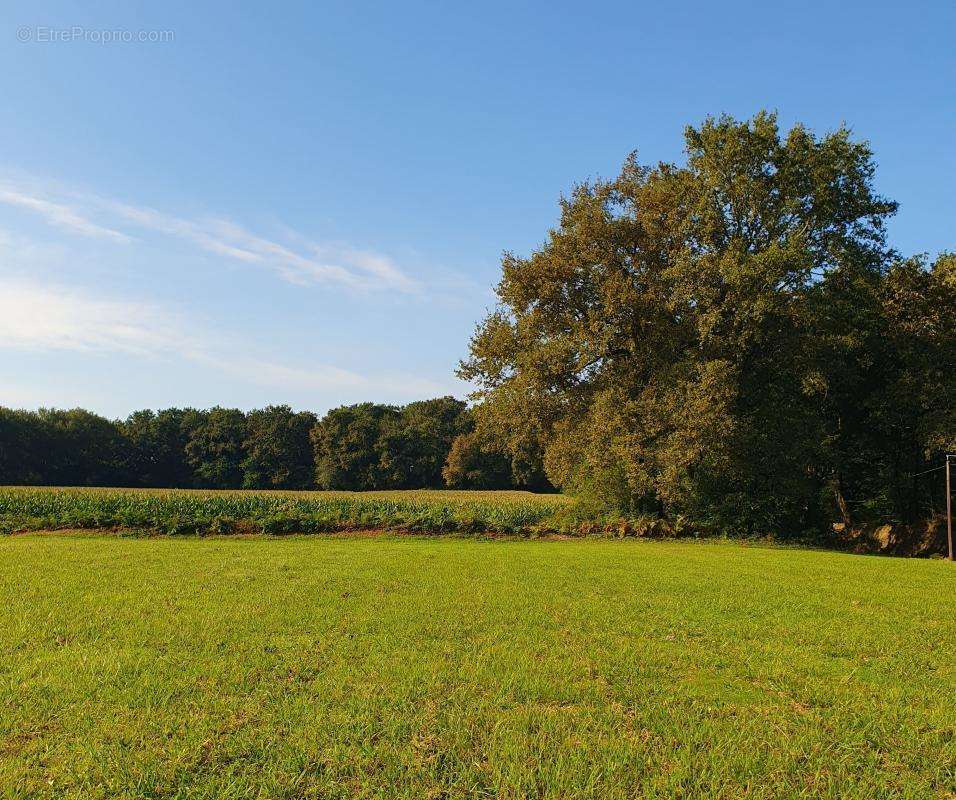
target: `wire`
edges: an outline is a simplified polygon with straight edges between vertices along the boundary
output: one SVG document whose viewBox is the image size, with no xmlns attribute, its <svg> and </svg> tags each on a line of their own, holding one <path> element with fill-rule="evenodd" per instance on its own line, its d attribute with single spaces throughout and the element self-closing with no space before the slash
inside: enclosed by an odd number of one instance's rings
<svg viewBox="0 0 956 800">
<path fill-rule="evenodd" d="M 945 469 L 945 465 L 944 465 L 926 470 L 925 471 L 911 474 L 911 477 L 915 477 L 930 473 L 938 470 Z"/>
</svg>

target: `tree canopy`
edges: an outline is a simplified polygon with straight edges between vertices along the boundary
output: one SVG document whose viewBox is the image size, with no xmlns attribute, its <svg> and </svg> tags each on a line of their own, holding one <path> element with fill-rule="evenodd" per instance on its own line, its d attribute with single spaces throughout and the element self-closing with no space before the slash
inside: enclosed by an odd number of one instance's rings
<svg viewBox="0 0 956 800">
<path fill-rule="evenodd" d="M 246 411 L 230 408 L 141 410 L 118 422 L 81 409 L 28 411 L 0 408 L 0 485 L 73 485 L 231 489 L 243 488 L 364 490 L 464 486 L 510 488 L 515 484 L 509 463 L 501 453 L 486 455 L 469 466 L 468 477 L 444 478 L 450 452 L 461 452 L 475 425 L 466 403 L 449 396 L 410 403 L 402 407 L 368 403 L 331 409 L 322 417 L 284 405 Z"/>
<path fill-rule="evenodd" d="M 831 518 L 832 507 L 885 501 L 900 515 L 916 511 L 899 481 L 953 433 L 953 328 L 928 322 L 955 309 L 948 258 L 929 269 L 919 261 L 904 261 L 886 244 L 885 225 L 897 205 L 875 193 L 873 153 L 844 128 L 818 138 L 800 125 L 781 135 L 775 115 L 762 113 L 747 122 L 723 116 L 685 130 L 686 164 L 644 165 L 632 154 L 616 179 L 583 183 L 561 202 L 560 224 L 530 257 L 505 254 L 496 310 L 480 324 L 459 374 L 479 384 L 478 426 L 503 442 L 517 459 L 537 450 L 554 485 L 628 509 L 693 519 L 695 523 L 734 532 L 802 531 Z"/>
</svg>

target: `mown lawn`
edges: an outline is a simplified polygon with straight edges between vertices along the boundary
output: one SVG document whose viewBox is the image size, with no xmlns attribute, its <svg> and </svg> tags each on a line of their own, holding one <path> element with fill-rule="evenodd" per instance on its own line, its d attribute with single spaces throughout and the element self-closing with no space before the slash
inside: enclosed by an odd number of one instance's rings
<svg viewBox="0 0 956 800">
<path fill-rule="evenodd" d="M 0 797 L 21 798 L 575 797 L 620 798 L 953 797 L 956 785 L 956 573 L 952 564 L 718 543 L 621 541 L 494 541 L 400 538 L 142 538 L 25 535 L 0 538 Z"/>
</svg>

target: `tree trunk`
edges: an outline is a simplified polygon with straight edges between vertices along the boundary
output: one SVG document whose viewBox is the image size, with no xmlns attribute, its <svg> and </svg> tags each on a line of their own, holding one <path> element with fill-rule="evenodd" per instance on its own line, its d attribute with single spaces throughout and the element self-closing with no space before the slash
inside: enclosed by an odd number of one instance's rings
<svg viewBox="0 0 956 800">
<path fill-rule="evenodd" d="M 834 479 L 833 484 L 833 488 L 835 499 L 841 515 L 842 521 L 847 528 L 850 528 L 851 522 L 849 511 L 842 489 L 842 483 L 838 474 Z"/>
</svg>

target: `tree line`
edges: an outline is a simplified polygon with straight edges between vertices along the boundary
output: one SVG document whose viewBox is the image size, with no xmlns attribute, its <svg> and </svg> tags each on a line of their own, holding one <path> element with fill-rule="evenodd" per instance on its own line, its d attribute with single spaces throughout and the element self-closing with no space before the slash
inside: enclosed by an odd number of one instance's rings
<svg viewBox="0 0 956 800">
<path fill-rule="evenodd" d="M 744 122 L 725 116 L 685 130 L 686 162 L 645 165 L 633 154 L 615 179 L 583 183 L 561 201 L 560 220 L 543 245 L 528 257 L 505 254 L 497 307 L 479 326 L 459 375 L 480 385 L 476 435 L 494 439 L 518 461 L 534 454 L 553 485 L 619 509 L 686 521 L 699 528 L 731 534 L 799 535 L 874 520 L 913 522 L 939 513 L 945 505 L 939 468 L 945 451 L 956 449 L 956 255 L 906 257 L 887 245 L 886 224 L 898 205 L 874 192 L 875 161 L 869 147 L 844 128 L 818 137 L 800 125 L 782 134 L 774 114 L 762 113 Z"/>
<path fill-rule="evenodd" d="M 111 420 L 82 409 L 29 411 L 0 408 L 0 485 L 122 486 L 233 489 L 243 488 L 360 490 L 451 487 L 456 488 L 496 489 L 530 485 L 519 467 L 516 474 L 508 457 L 482 446 L 474 434 L 474 415 L 464 402 L 448 396 L 399 406 L 366 403 L 332 409 L 323 416 L 278 405 L 247 412 L 232 408 L 142 410 L 123 420 Z"/>
</svg>

